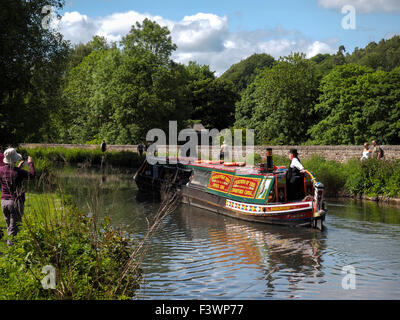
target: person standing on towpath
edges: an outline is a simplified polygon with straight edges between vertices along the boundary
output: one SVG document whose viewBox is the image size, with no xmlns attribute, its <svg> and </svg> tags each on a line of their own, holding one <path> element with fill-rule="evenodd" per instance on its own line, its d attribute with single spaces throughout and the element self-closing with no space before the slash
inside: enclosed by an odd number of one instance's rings
<svg viewBox="0 0 400 320">
<path fill-rule="evenodd" d="M 106 151 L 107 147 L 105 140 L 102 140 L 101 146 L 99 147 L 101 147 L 101 151 L 104 153 Z"/>
<path fill-rule="evenodd" d="M 3 161 L 4 165 L 0 167 L 0 179 L 2 195 L 1 198 L 1 206 L 6 223 L 8 235 L 14 237 L 18 234 L 18 225 L 21 223 L 24 212 L 25 198 L 25 192 L 23 182 L 26 179 L 35 177 L 36 173 L 32 157 L 28 157 L 28 163 L 29 173 L 21 168 L 25 161 L 21 161 L 18 166 L 14 166 L 18 161 L 22 160 L 22 156 L 16 152 L 15 148 L 9 148 L 4 153 L 4 157 Z M 7 245 L 13 245 L 12 241 L 8 240 Z"/>
</svg>

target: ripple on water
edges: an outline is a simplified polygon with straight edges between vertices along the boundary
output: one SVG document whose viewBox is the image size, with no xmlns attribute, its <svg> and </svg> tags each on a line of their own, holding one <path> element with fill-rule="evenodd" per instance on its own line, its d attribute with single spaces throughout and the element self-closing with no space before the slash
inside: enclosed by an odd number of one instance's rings
<svg viewBox="0 0 400 320">
<path fill-rule="evenodd" d="M 333 201 L 328 203 L 328 214 L 325 223 L 327 229 L 323 232 L 302 228 L 291 228 L 254 224 L 224 217 L 204 210 L 183 206 L 173 214 L 167 217 L 151 243 L 142 265 L 144 284 L 138 294 L 139 299 L 313 299 L 400 299 L 400 210 L 377 205 L 348 201 Z M 129 225 L 135 239 L 142 239 L 147 229 L 146 219 L 155 213 L 159 205 L 152 203 L 139 203 L 132 199 L 137 191 L 130 175 L 107 176 L 103 201 L 104 214 L 111 215 L 113 223 Z M 82 175 L 73 179 L 64 176 L 66 189 L 84 199 L 90 183 L 98 184 L 103 181 L 103 175 L 94 173 L 87 179 Z M 343 267 L 347 265 L 354 266 L 356 273 L 357 290 L 342 290 Z"/>
</svg>

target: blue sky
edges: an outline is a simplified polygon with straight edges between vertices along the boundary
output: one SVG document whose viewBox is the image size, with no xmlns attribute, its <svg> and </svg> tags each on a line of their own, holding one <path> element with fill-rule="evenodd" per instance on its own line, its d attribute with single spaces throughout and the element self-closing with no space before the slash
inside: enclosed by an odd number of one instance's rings
<svg viewBox="0 0 400 320">
<path fill-rule="evenodd" d="M 365 47 L 369 42 L 391 37 L 396 34 L 400 34 L 400 0 L 306 0 L 302 1 L 286 0 L 279 1 L 271 0 L 196 0 L 150 0 L 146 1 L 110 0 L 67 0 L 63 11 L 60 30 L 72 43 L 85 42 L 95 35 L 102 35 L 113 41 L 117 41 L 129 31 L 131 25 L 148 17 L 169 28 L 174 42 L 178 45 L 178 49 L 172 58 L 186 64 L 190 59 L 208 65 L 219 74 L 225 71 L 229 66 L 254 53 L 266 52 L 277 58 L 295 51 L 302 51 L 310 57 L 318 53 L 334 53 L 341 44 L 351 53 L 355 47 Z M 340 11 L 346 5 L 354 7 L 356 20 L 355 29 L 343 29 L 341 20 L 347 16 Z"/>
</svg>

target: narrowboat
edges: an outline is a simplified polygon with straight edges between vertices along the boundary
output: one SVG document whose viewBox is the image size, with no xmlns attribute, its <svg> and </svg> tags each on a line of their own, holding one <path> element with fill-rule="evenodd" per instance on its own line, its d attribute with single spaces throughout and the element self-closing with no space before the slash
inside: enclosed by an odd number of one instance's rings
<svg viewBox="0 0 400 320">
<path fill-rule="evenodd" d="M 152 165 L 145 161 L 136 173 L 134 178 L 138 187 L 141 192 L 159 194 L 163 184 L 169 183 L 177 187 L 181 195 L 181 202 L 220 214 L 248 221 L 271 224 L 298 226 L 309 226 L 322 230 L 326 212 L 324 200 L 324 185 L 316 180 L 312 173 L 308 171 L 304 174 L 304 181 L 300 184 L 302 199 L 290 199 L 287 191 L 288 187 L 286 177 L 288 169 L 284 167 L 277 167 L 272 165 L 272 152 L 269 148 L 267 152 L 267 160 L 266 165 L 254 166 L 248 166 L 243 163 L 230 162 L 226 163 L 222 160 L 201 160 L 190 158 L 168 158 L 166 164 L 156 164 Z"/>
</svg>

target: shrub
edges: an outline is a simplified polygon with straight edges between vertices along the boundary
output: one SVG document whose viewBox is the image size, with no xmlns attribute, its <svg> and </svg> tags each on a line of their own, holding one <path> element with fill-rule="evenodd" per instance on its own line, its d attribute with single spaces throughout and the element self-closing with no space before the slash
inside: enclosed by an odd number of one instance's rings
<svg viewBox="0 0 400 320">
<path fill-rule="evenodd" d="M 346 182 L 344 187 L 345 191 L 351 195 L 359 195 L 363 193 L 364 187 L 364 179 L 362 173 L 361 167 L 361 163 L 359 159 L 352 159 L 348 160 L 344 167 L 345 169 Z"/>
<path fill-rule="evenodd" d="M 303 161 L 304 167 L 315 175 L 316 179 L 324 184 L 326 194 L 329 196 L 335 195 L 342 190 L 345 185 L 346 181 L 345 171 L 343 165 L 337 161 L 326 160 L 322 157 L 318 155 L 312 155 L 312 157 L 308 160 Z"/>
<path fill-rule="evenodd" d="M 393 164 L 393 172 L 391 176 L 389 177 L 385 190 L 386 195 L 390 197 L 400 197 L 400 161 L 398 161 Z"/>
<path fill-rule="evenodd" d="M 7 248 L 0 257 L 0 299 L 131 299 L 138 287 L 141 276 L 140 268 L 133 269 L 122 279 L 121 274 L 130 260 L 130 254 L 133 244 L 129 238 L 124 238 L 122 230 L 111 227 L 110 220 L 106 219 L 98 225 L 96 215 L 85 216 L 75 207 L 62 200 L 49 195 L 41 195 L 27 201 L 27 213 L 24 217 L 21 229 L 16 237 L 14 246 Z M 48 264 L 56 269 L 56 289 L 44 289 L 41 282 L 44 277 L 41 269 Z"/>
<path fill-rule="evenodd" d="M 245 159 L 246 164 L 254 164 L 254 165 L 258 164 L 262 162 L 262 160 L 261 156 L 257 153 L 248 153 Z"/>
</svg>

